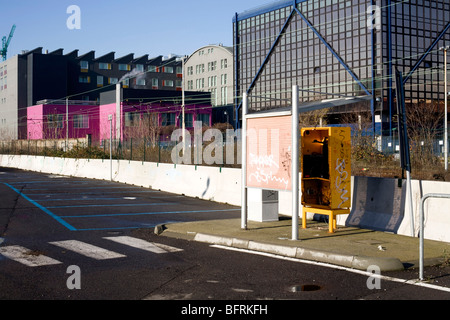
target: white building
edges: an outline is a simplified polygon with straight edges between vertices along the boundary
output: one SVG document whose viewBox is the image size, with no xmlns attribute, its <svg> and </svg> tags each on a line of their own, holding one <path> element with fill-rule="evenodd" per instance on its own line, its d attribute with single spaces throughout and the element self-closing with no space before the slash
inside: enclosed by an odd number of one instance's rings
<svg viewBox="0 0 450 320">
<path fill-rule="evenodd" d="M 211 92 L 212 106 L 223 106 L 233 104 L 233 81 L 234 77 L 233 58 L 233 52 L 232 47 L 227 47 L 220 45 L 209 45 L 196 50 L 193 54 L 189 56 L 185 63 L 185 84 L 186 90 L 191 91 Z"/>
<path fill-rule="evenodd" d="M 20 109 L 20 106 L 25 107 L 23 100 L 21 105 L 19 102 L 19 79 L 18 81 L 19 73 L 19 58 L 17 55 L 7 60 L 0 62 L 0 141 L 11 140 L 18 139 L 19 123 L 22 120 L 21 124 L 25 123 L 25 127 L 21 129 L 26 133 L 26 108 Z M 24 119 L 18 119 L 19 117 L 24 117 Z"/>
</svg>

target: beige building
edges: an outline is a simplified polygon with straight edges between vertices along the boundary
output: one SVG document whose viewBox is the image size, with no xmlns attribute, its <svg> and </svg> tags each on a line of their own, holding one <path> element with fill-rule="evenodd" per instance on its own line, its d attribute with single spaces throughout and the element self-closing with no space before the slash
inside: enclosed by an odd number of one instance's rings
<svg viewBox="0 0 450 320">
<path fill-rule="evenodd" d="M 220 45 L 209 45 L 196 50 L 193 54 L 189 56 L 185 63 L 185 90 L 192 91 L 211 92 L 212 106 L 223 106 L 233 104 L 233 79 L 234 74 L 233 61 L 233 52 L 232 47 L 227 47 Z"/>
</svg>

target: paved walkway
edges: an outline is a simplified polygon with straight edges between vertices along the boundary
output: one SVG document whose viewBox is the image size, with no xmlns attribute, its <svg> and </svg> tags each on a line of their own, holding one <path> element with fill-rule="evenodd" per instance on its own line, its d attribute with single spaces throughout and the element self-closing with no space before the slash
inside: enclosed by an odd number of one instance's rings
<svg viewBox="0 0 450 320">
<path fill-rule="evenodd" d="M 249 221 L 247 230 L 241 230 L 241 219 L 217 220 L 169 224 L 164 226 L 161 235 L 181 238 L 208 243 L 271 253 L 291 257 L 328 263 L 367 271 L 368 266 L 376 265 L 383 271 L 394 271 L 419 266 L 419 239 L 390 233 L 339 226 L 334 234 L 328 234 L 328 224 L 314 221 L 308 221 L 307 229 L 299 228 L 299 240 L 292 240 L 292 221 L 290 217 L 281 217 L 279 221 L 261 223 Z M 424 266 L 441 263 L 450 256 L 450 243 L 446 243 L 437 241 L 425 240 L 424 249 Z"/>
</svg>

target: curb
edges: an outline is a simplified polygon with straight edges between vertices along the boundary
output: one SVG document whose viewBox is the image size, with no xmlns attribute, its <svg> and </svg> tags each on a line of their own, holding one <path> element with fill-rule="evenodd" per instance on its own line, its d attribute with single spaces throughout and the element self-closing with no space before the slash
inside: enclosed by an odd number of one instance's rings
<svg viewBox="0 0 450 320">
<path fill-rule="evenodd" d="M 200 233 L 196 233 L 193 237 L 193 241 L 230 247 L 268 253 L 293 258 L 315 261 L 360 270 L 367 271 L 370 266 L 375 266 L 379 267 L 380 271 L 397 271 L 405 269 L 403 263 L 397 258 L 382 258 L 351 255 L 340 254 L 329 252 L 303 248 L 299 247 L 283 246 L 263 243 L 250 240 L 246 240 L 206 234 Z"/>
</svg>

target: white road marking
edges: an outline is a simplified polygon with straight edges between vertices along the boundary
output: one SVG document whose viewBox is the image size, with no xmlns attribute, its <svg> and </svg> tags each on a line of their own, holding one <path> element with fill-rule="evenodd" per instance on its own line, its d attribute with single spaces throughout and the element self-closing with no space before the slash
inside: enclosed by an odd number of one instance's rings
<svg viewBox="0 0 450 320">
<path fill-rule="evenodd" d="M 174 252 L 183 251 L 180 249 L 160 244 L 154 243 L 149 242 L 141 239 L 125 236 L 120 236 L 118 237 L 105 237 L 104 239 L 110 240 L 119 243 L 147 251 L 159 254 L 170 252 Z"/>
<path fill-rule="evenodd" d="M 43 255 L 35 253 L 28 249 L 20 246 L 8 246 L 6 247 L 0 247 L 0 254 L 10 259 L 30 267 L 48 266 L 49 265 L 61 264 L 61 262 Z"/>
<path fill-rule="evenodd" d="M 156 243 L 153 244 L 169 252 L 180 252 L 184 250 L 179 248 L 169 246 L 167 245 Z"/>
<path fill-rule="evenodd" d="M 97 260 L 102 260 L 122 258 L 127 256 L 111 251 L 89 244 L 80 241 L 74 240 L 69 240 L 67 241 L 51 242 L 49 243 L 63 248 L 83 255 Z"/>
<path fill-rule="evenodd" d="M 49 265 L 61 264 L 61 262 L 21 246 L 15 245 L 10 246 L 0 247 L 0 255 L 30 267 L 48 266 Z M 127 257 L 125 255 L 111 251 L 83 242 L 75 240 L 66 240 L 68 241 L 48 242 L 51 244 L 70 251 L 98 260 L 102 260 L 122 258 Z M 118 237 L 105 237 L 104 239 L 110 240 L 127 246 L 158 254 L 164 254 L 170 252 L 179 252 L 184 250 L 177 248 L 162 244 L 149 242 L 141 239 L 124 236 L 120 236 Z M 4 239 L 0 237 L 0 244 Z"/>
<path fill-rule="evenodd" d="M 435 285 L 423 282 L 417 279 L 408 280 L 375 274 L 371 272 L 344 267 L 321 262 L 300 259 L 281 256 L 269 253 L 255 251 L 220 245 L 211 245 L 211 247 L 227 250 L 247 253 L 265 256 L 283 260 L 291 261 L 301 263 L 309 264 L 341 270 L 368 276 L 366 277 L 380 278 L 378 279 L 389 281 L 418 286 L 427 288 L 446 292 L 450 292 L 450 288 Z"/>
</svg>

